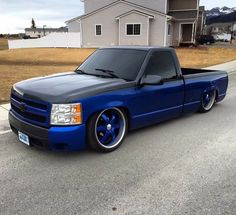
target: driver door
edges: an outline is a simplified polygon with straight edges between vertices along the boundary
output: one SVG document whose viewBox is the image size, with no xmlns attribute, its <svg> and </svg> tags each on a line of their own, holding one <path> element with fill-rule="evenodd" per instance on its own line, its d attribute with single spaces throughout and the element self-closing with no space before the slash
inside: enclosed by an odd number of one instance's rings
<svg viewBox="0 0 236 215">
<path fill-rule="evenodd" d="M 174 59 L 172 53 L 169 51 L 155 51 L 151 56 L 145 71 L 144 76 L 150 75 L 154 75 L 161 76 L 162 81 L 160 83 L 149 85 L 145 83 L 136 90 L 136 97 L 133 102 L 136 104 L 134 120 L 134 125 L 138 125 L 135 127 L 141 127 L 180 116 L 182 114 L 184 99 L 184 83 L 182 77 L 178 76 L 176 67 Z"/>
</svg>

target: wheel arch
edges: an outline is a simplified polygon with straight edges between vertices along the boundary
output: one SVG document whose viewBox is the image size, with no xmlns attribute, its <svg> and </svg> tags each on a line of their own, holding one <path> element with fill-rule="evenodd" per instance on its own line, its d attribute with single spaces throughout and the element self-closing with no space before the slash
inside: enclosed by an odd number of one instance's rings
<svg viewBox="0 0 236 215">
<path fill-rule="evenodd" d="M 95 110 L 91 112 L 87 118 L 86 122 L 85 123 L 87 127 L 88 125 L 88 124 L 91 119 L 94 115 L 99 113 L 107 109 L 113 108 L 117 108 L 123 110 L 123 112 L 124 112 L 127 119 L 128 128 L 129 130 L 130 121 L 131 117 L 130 116 L 130 112 L 128 107 L 122 103 L 118 102 L 120 103 L 112 103 L 108 105 L 106 105 L 102 107 L 100 107 Z"/>
<path fill-rule="evenodd" d="M 203 98 L 204 93 L 214 90 L 216 91 L 216 100 L 218 98 L 219 92 L 219 88 L 213 84 L 211 84 L 211 85 L 206 87 L 202 92 L 202 95 L 201 95 Z"/>
</svg>

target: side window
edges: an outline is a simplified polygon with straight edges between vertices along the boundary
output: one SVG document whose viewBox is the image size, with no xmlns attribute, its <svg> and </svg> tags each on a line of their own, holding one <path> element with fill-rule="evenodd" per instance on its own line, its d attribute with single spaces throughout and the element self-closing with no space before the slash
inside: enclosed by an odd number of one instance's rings
<svg viewBox="0 0 236 215">
<path fill-rule="evenodd" d="M 98 36 L 102 36 L 102 25 L 98 24 L 100 25 L 95 25 L 95 35 Z"/>
<path fill-rule="evenodd" d="M 141 24 L 127 24 L 126 27 L 126 35 L 141 35 Z"/>
<path fill-rule="evenodd" d="M 153 54 L 150 59 L 147 66 L 145 73 L 147 75 L 156 75 L 160 76 L 165 80 L 172 79 L 176 77 L 177 75 L 176 69 L 175 67 L 174 60 L 171 53 L 168 51 L 160 51 L 153 53 Z"/>
</svg>

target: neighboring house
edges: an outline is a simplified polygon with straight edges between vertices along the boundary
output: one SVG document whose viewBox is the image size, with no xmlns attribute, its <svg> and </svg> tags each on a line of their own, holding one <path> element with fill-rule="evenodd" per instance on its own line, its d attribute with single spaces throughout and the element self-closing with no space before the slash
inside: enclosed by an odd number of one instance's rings
<svg viewBox="0 0 236 215">
<path fill-rule="evenodd" d="M 181 44 L 195 44 L 196 40 L 197 31 L 201 32 L 203 27 L 204 19 L 204 15 L 203 10 L 199 10 L 199 0 L 116 0 L 80 0 L 84 2 L 85 14 L 67 21 L 68 29 L 69 32 L 81 32 L 81 39 L 82 47 L 97 47 L 111 45 L 146 45 L 177 46 Z"/>
<path fill-rule="evenodd" d="M 68 32 L 68 31 L 67 27 L 62 27 L 60 28 L 25 28 L 25 35 L 31 38 L 39 38 L 47 35 L 51 33 L 60 32 Z"/>
<path fill-rule="evenodd" d="M 232 25 L 234 24 L 231 22 L 227 22 L 225 23 L 214 23 L 210 24 L 205 27 L 206 29 L 206 34 L 211 35 L 217 40 L 220 41 L 230 41 L 232 36 L 235 38 L 236 36 L 236 24 Z"/>
<path fill-rule="evenodd" d="M 231 34 L 233 28 L 235 32 L 236 30 L 236 24 L 234 24 L 234 28 L 232 22 L 227 22 L 225 23 L 213 23 L 209 25 L 206 26 L 208 34 L 216 35 L 217 34 L 223 34 L 223 33 L 227 34 Z"/>
</svg>

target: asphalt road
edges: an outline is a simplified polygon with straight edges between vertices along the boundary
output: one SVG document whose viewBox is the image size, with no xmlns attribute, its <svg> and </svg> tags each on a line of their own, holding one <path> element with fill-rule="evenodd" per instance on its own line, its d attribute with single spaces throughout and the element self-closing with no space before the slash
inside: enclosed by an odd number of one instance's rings
<svg viewBox="0 0 236 215">
<path fill-rule="evenodd" d="M 193 114 L 177 119 L 130 133 L 120 149 L 110 154 L 100 154 L 89 151 L 77 153 L 57 153 L 41 151 L 34 148 L 28 148 L 18 142 L 16 137 L 11 133 L 0 136 L 0 214 L 106 214 L 159 214 L 163 215 L 180 214 L 236 214 L 236 74 L 230 76 L 230 88 L 226 101 L 217 105 L 209 114 Z"/>
</svg>

